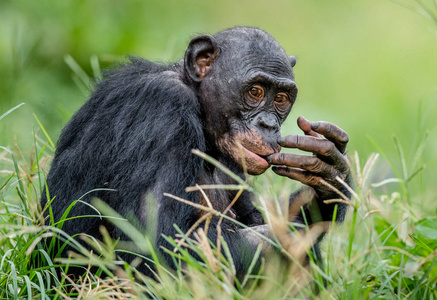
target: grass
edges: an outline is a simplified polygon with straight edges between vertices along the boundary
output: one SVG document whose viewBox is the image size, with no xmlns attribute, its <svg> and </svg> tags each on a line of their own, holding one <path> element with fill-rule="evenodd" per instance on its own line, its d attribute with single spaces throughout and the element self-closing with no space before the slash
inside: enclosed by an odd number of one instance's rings
<svg viewBox="0 0 437 300">
<path fill-rule="evenodd" d="M 357 153 L 351 154 L 351 164 L 356 184 L 356 188 L 345 224 L 328 230 L 322 243 L 324 270 L 311 261 L 308 269 L 301 267 L 302 258 L 307 254 L 312 242 L 326 227 L 320 226 L 306 229 L 305 234 L 288 234 L 293 228 L 281 203 L 296 186 L 270 172 L 254 182 L 238 179 L 238 185 L 224 188 L 249 189 L 256 194 L 275 238 L 266 242 L 274 245 L 291 262 L 286 265 L 273 254 L 269 254 L 258 273 L 248 275 L 239 280 L 235 276 L 235 270 L 225 241 L 208 241 L 205 234 L 206 228 L 194 227 L 190 236 L 182 231 L 177 237 L 166 237 L 173 247 L 166 252 L 182 263 L 175 271 L 170 269 L 162 263 L 150 237 L 153 233 L 153 224 L 148 225 L 150 232 L 143 234 L 100 201 L 92 202 L 99 213 L 109 218 L 133 239 L 133 244 L 124 245 L 124 249 L 135 249 L 139 259 L 129 265 L 118 258 L 120 243 L 111 239 L 102 227 L 103 241 L 98 241 L 88 237 L 70 237 L 62 232 L 62 222 L 45 226 L 41 211 L 51 207 L 40 208 L 39 201 L 48 168 L 55 146 L 39 119 L 35 116 L 40 129 L 34 131 L 32 151 L 23 154 L 17 144 L 13 149 L 0 146 L 0 299 L 64 299 L 75 298 L 100 299 L 283 299 L 437 299 L 437 223 L 435 197 L 429 192 L 435 188 L 423 179 L 423 170 L 434 167 L 437 159 L 423 163 L 423 154 L 426 148 L 428 133 L 424 133 L 413 156 L 407 157 L 399 136 L 393 136 L 393 147 L 398 155 L 396 160 L 387 155 L 388 148 L 379 145 L 371 136 L 367 139 L 377 152 L 364 159 Z M 73 79 L 82 95 L 88 95 L 90 80 L 73 57 L 67 55 L 63 59 L 73 72 Z M 61 259 L 52 246 L 45 247 L 44 240 L 56 236 L 62 241 L 70 239 L 76 250 L 68 259 Z M 136 269 L 136 264 L 148 259 L 145 254 L 151 256 L 156 268 L 155 280 L 140 274 Z M 394 1 L 414 10 L 435 22 L 436 18 L 420 1 L 416 1 L 421 9 L 407 5 L 405 1 Z M 65 275 L 71 265 L 80 265 L 89 271 L 81 278 L 71 278 Z M 90 61 L 91 72 L 96 79 L 101 76 L 99 61 L 93 56 Z M 19 104 L 0 116 L 0 126 L 8 121 L 7 117 L 23 104 Z M 201 208 L 206 210 L 205 218 L 214 215 L 225 216 L 209 208 Z M 86 250 L 77 242 L 82 239 L 92 246 L 93 251 Z M 201 260 L 195 259 L 187 252 L 188 247 L 197 253 Z M 312 286 L 318 286 L 320 292 L 316 295 Z M 103 271 L 111 275 L 104 278 Z M 90 266 L 98 266 L 91 271 Z"/>
<path fill-rule="evenodd" d="M 39 204 L 40 193 L 43 189 L 48 166 L 54 149 L 51 141 L 42 126 L 44 139 L 39 137 L 39 131 L 35 131 L 33 148 L 29 154 L 23 154 L 17 145 L 13 150 L 1 146 L 0 159 L 0 298 L 47 299 L 77 298 L 98 299 L 177 299 L 304 299 L 309 297 L 323 299 L 437 299 L 437 218 L 434 210 L 420 208 L 415 202 L 427 202 L 426 195 L 411 187 L 415 180 L 419 180 L 426 165 L 420 161 L 426 145 L 426 134 L 409 164 L 398 139 L 394 137 L 394 146 L 399 154 L 398 161 L 391 161 L 382 149 L 373 141 L 380 154 L 373 154 L 363 163 L 356 152 L 350 157 L 356 184 L 356 192 L 350 202 L 348 217 L 343 225 L 328 230 L 323 242 L 324 270 L 312 261 L 309 268 L 303 268 L 301 264 L 312 243 L 326 228 L 322 226 L 307 228 L 305 234 L 289 234 L 292 230 L 281 202 L 294 186 L 270 172 L 255 182 L 239 180 L 239 185 L 229 188 L 250 189 L 258 196 L 261 209 L 265 210 L 266 220 L 275 235 L 274 239 L 266 242 L 275 245 L 290 262 L 286 267 L 273 253 L 268 255 L 259 273 L 247 275 L 239 281 L 235 276 L 235 270 L 225 241 L 209 241 L 206 237 L 206 228 L 194 228 L 189 236 L 182 231 L 177 237 L 166 237 L 174 248 L 165 251 L 180 263 L 178 270 L 172 270 L 163 264 L 149 237 L 154 235 L 140 232 L 100 201 L 92 202 L 99 212 L 110 219 L 133 239 L 133 245 L 127 245 L 138 254 L 138 260 L 129 265 L 118 258 L 116 244 L 102 227 L 103 242 L 87 237 L 69 237 L 62 233 L 62 223 L 45 226 L 42 215 L 43 208 Z M 76 242 L 76 251 L 67 259 L 61 259 L 52 247 L 44 247 L 44 238 L 57 236 L 62 240 L 71 239 Z M 156 267 L 156 281 L 137 272 L 135 264 L 146 258 L 145 254 L 149 255 Z M 98 267 L 96 271 L 89 271 L 81 278 L 76 279 L 65 276 L 65 270 L 76 263 L 88 269 L 92 265 Z M 375 181 L 375 176 L 390 164 L 392 175 Z M 93 247 L 94 251 L 85 250 L 77 241 L 82 238 Z M 213 215 L 226 216 L 209 208 L 205 208 L 207 218 Z M 200 260 L 194 259 L 186 249 L 191 249 L 200 256 Z M 318 286 L 320 293 L 316 295 L 312 286 Z M 103 271 L 109 273 L 108 278 L 102 275 Z"/>
</svg>

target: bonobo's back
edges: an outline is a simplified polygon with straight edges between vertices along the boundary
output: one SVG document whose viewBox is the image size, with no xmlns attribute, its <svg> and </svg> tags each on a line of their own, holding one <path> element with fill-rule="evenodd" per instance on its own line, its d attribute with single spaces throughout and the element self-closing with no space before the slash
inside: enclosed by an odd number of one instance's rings
<svg viewBox="0 0 437 300">
<path fill-rule="evenodd" d="M 56 151 L 47 179 L 48 194 L 55 199 L 52 204 L 55 221 L 59 220 L 66 209 L 75 199 L 89 202 L 94 197 L 102 199 L 123 215 L 136 215 L 142 222 L 147 212 L 143 201 L 147 192 L 157 195 L 162 195 L 163 190 L 186 197 L 185 187 L 194 185 L 201 162 L 199 158 L 191 154 L 191 149 L 205 149 L 199 117 L 199 105 L 192 91 L 182 83 L 180 67 L 176 65 L 167 66 L 132 57 L 131 63 L 106 73 L 105 79 L 98 83 L 95 90 L 88 101 L 75 114 L 61 132 Z M 110 224 L 95 216 L 65 221 L 63 228 L 70 235 L 83 232 L 99 236 L 98 227 L 103 224 L 114 230 Z M 68 217 L 92 215 L 97 215 L 96 211 L 88 206 L 79 202 L 71 210 Z M 46 191 L 42 194 L 41 204 L 46 205 Z"/>
</svg>

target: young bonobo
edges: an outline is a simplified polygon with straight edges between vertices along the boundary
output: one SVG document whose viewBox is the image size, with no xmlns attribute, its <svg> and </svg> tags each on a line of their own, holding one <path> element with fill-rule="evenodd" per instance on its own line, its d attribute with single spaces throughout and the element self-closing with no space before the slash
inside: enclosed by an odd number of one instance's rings
<svg viewBox="0 0 437 300">
<path fill-rule="evenodd" d="M 71 202 L 80 198 L 86 202 L 96 197 L 103 200 L 123 216 L 135 216 L 144 227 L 149 211 L 157 211 L 156 247 L 171 248 L 162 235 L 173 237 L 177 234 L 174 223 L 185 233 L 198 221 L 203 212 L 196 208 L 163 195 L 168 193 L 198 204 L 205 204 L 206 200 L 200 192 L 187 192 L 184 188 L 198 184 L 236 184 L 233 180 L 212 165 L 192 153 L 192 149 L 197 149 L 213 157 L 239 176 L 244 177 L 244 168 L 250 175 L 260 175 L 272 165 L 275 173 L 303 183 L 306 187 L 292 194 L 290 202 L 299 197 L 314 198 L 307 201 L 313 207 L 318 206 L 318 220 L 313 219 L 306 204 L 294 221 L 311 223 L 332 220 L 335 205 L 338 205 L 337 221 L 343 221 L 346 209 L 343 203 L 324 204 L 325 199 L 338 199 L 339 195 L 321 183 L 322 179 L 347 195 L 351 194 L 335 178 L 349 180 L 349 170 L 345 155 L 348 135 L 337 126 L 326 122 L 309 122 L 300 116 L 297 123 L 306 135 L 292 135 L 281 137 L 280 128 L 293 106 L 297 93 L 293 72 L 296 58 L 287 55 L 277 41 L 266 32 L 256 28 L 240 27 L 226 30 L 213 35 L 201 35 L 191 40 L 183 60 L 168 66 L 133 57 L 130 63 L 116 70 L 110 70 L 81 109 L 76 113 L 62 131 L 47 181 L 50 198 L 56 197 L 52 204 L 55 221 L 59 220 Z M 243 275 L 255 253 L 257 246 L 251 234 L 226 219 L 221 225 L 221 234 L 227 243 L 239 275 Z M 252 194 L 244 191 L 229 213 L 238 221 L 264 234 L 270 235 L 261 214 L 252 203 Z M 63 228 L 70 235 L 82 233 L 101 238 L 98 226 L 105 225 L 114 239 L 128 240 L 123 233 L 103 218 L 87 217 L 65 221 Z M 212 189 L 205 192 L 215 209 L 223 212 L 237 193 L 233 191 Z M 95 211 L 87 205 L 79 202 L 70 211 L 69 216 L 96 215 Z M 214 243 L 217 239 L 216 220 L 212 219 L 207 235 Z M 294 148 L 309 152 L 309 155 L 280 153 L 281 147 Z M 156 200 L 156 207 L 147 207 L 146 195 L 152 195 Z M 163 254 L 169 265 L 174 266 L 169 255 Z M 44 206 L 48 200 L 44 191 L 41 201 Z"/>
</svg>

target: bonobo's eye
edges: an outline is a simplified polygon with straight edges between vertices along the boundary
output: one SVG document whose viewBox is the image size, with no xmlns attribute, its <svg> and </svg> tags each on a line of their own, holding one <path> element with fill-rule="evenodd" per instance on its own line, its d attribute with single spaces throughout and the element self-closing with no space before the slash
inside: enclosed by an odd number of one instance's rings
<svg viewBox="0 0 437 300">
<path fill-rule="evenodd" d="M 275 102 L 278 104 L 283 104 L 287 102 L 290 102 L 289 97 L 287 94 L 283 93 L 278 93 L 275 97 Z"/>
<path fill-rule="evenodd" d="M 291 107 L 292 103 L 289 95 L 283 92 L 276 94 L 274 101 L 275 105 L 279 112 L 285 112 Z"/>
<path fill-rule="evenodd" d="M 264 98 L 264 88 L 259 85 L 254 85 L 249 88 L 248 93 L 249 97 L 254 100 L 259 102 L 263 100 Z"/>
</svg>

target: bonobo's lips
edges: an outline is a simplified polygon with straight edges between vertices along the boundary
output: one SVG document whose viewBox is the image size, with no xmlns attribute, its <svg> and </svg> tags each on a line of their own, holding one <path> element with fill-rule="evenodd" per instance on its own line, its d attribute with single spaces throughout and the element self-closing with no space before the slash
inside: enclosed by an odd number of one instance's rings
<svg viewBox="0 0 437 300">
<path fill-rule="evenodd" d="M 239 143 L 238 146 L 241 146 L 242 151 L 243 149 L 244 159 L 249 173 L 254 173 L 256 174 L 264 172 L 270 166 L 266 159 L 266 156 L 276 153 L 277 152 L 270 149 L 268 150 L 266 149 L 262 151 L 256 151 L 261 153 L 256 153 Z"/>
<path fill-rule="evenodd" d="M 243 146 L 242 147 L 242 148 L 244 152 L 244 157 L 246 161 L 253 161 L 257 164 L 256 165 L 262 168 L 266 168 L 266 170 L 269 166 L 268 162 L 260 155 L 257 154 L 249 150 Z"/>
</svg>

